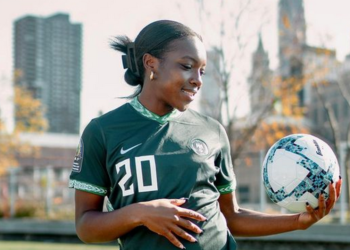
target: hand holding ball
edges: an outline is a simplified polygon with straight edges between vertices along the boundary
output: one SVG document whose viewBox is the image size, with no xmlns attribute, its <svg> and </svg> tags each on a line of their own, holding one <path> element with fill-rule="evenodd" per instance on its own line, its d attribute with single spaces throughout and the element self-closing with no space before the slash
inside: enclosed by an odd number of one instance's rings
<svg viewBox="0 0 350 250">
<path fill-rule="evenodd" d="M 336 157 L 329 145 L 320 139 L 311 135 L 305 134 L 292 134 L 277 141 L 269 150 L 265 158 L 263 165 L 263 182 L 268 195 L 271 200 L 280 206 L 285 208 L 292 212 L 301 212 L 306 211 L 306 201 L 315 209 L 318 205 L 319 194 L 323 194 L 327 200 L 329 194 L 328 189 L 329 184 L 333 182 L 337 182 L 339 178 L 339 165 Z"/>
</svg>

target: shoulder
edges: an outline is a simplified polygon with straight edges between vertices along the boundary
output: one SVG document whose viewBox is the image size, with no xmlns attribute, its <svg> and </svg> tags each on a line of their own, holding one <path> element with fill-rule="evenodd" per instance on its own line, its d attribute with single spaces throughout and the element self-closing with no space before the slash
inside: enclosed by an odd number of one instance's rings
<svg viewBox="0 0 350 250">
<path fill-rule="evenodd" d="M 185 111 L 183 118 L 183 119 L 188 121 L 190 123 L 195 126 L 199 126 L 201 131 L 205 133 L 215 134 L 218 138 L 220 142 L 224 145 L 228 144 L 228 139 L 226 130 L 222 124 L 220 122 L 213 118 L 202 114 L 198 112 L 191 109 L 189 109 Z"/>
<path fill-rule="evenodd" d="M 114 122 L 116 119 L 120 119 L 121 120 L 126 117 L 130 115 L 130 112 L 131 114 L 133 110 L 130 104 L 129 103 L 125 103 L 119 107 L 104 114 L 92 120 L 96 120 L 98 122 L 103 124 L 104 123 Z"/>
<path fill-rule="evenodd" d="M 194 110 L 190 109 L 189 109 L 185 111 L 183 117 L 182 115 L 182 119 L 187 121 L 188 122 L 198 125 L 202 125 L 209 126 L 213 128 L 221 130 L 221 128 L 223 128 L 220 122 L 216 120 L 211 117 L 204 115 Z"/>
<path fill-rule="evenodd" d="M 87 125 L 84 130 L 84 133 L 92 132 L 93 133 L 99 132 L 103 134 L 102 130 L 103 131 L 114 124 L 119 124 L 123 122 L 123 120 L 125 120 L 132 114 L 133 110 L 130 104 L 126 103 L 121 106 L 98 117 L 92 119 Z"/>
</svg>

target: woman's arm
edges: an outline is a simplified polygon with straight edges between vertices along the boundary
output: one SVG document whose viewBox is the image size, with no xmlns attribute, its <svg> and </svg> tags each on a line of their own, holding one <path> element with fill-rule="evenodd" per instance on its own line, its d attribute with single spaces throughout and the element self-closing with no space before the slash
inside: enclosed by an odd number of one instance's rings
<svg viewBox="0 0 350 250">
<path fill-rule="evenodd" d="M 89 243 L 107 242 L 114 240 L 127 233 L 136 227 L 141 226 L 145 226 L 152 231 L 167 238 L 172 243 L 179 248 L 183 248 L 183 246 L 177 237 L 183 238 L 193 243 L 197 240 L 183 229 L 191 230 L 196 233 L 201 233 L 202 231 L 199 227 L 186 218 L 202 221 L 207 219 L 200 214 L 191 210 L 179 207 L 187 201 L 184 199 L 163 199 L 146 202 L 137 203 L 129 205 L 111 212 L 102 212 L 104 197 L 82 191 L 76 190 L 75 197 L 76 213 L 75 217 L 76 223 L 76 230 L 79 237 L 82 241 Z"/>
<path fill-rule="evenodd" d="M 307 212 L 297 214 L 277 215 L 267 214 L 245 209 L 239 207 L 234 193 L 221 195 L 219 199 L 220 208 L 227 221 L 228 227 L 232 234 L 236 236 L 262 236 L 276 234 L 295 230 L 306 229 L 328 214 L 333 207 L 340 194 L 341 184 L 341 179 L 335 185 L 330 183 L 329 190 L 329 199 L 325 200 L 323 195 L 320 196 L 319 201 L 319 207 L 314 210 L 311 206 L 307 205 Z"/>
</svg>

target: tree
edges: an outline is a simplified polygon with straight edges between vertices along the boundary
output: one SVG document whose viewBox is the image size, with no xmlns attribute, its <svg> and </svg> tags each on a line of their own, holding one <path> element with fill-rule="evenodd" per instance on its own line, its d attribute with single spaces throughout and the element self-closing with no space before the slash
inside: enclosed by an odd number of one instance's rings
<svg viewBox="0 0 350 250">
<path fill-rule="evenodd" d="M 15 156 L 16 148 L 16 146 L 18 143 L 14 136 L 12 135 L 7 132 L 4 124 L 0 118 L 0 176 L 5 174 L 8 167 L 15 167 L 19 164 L 18 163 Z"/>
<path fill-rule="evenodd" d="M 30 91 L 25 88 L 26 87 L 15 86 L 14 100 L 15 106 L 15 119 L 16 123 L 15 130 L 17 132 L 43 132 L 47 130 L 48 125 L 47 121 L 44 117 L 44 109 L 40 100 L 34 98 Z"/>
<path fill-rule="evenodd" d="M 38 99 L 33 98 L 30 92 L 23 87 L 17 86 L 14 89 L 14 97 L 13 99 L 15 107 L 15 118 L 17 121 L 15 128 L 13 132 L 8 132 L 5 127 L 4 122 L 0 119 L 0 175 L 6 174 L 8 167 L 17 167 L 18 165 L 17 156 L 22 155 L 30 155 L 39 153 L 39 149 L 28 144 L 20 141 L 19 137 L 21 132 L 44 132 L 47 127 L 47 123 L 45 119 L 42 104 Z"/>
<path fill-rule="evenodd" d="M 201 99 L 201 106 L 210 108 L 205 113 L 212 116 L 220 121 L 225 127 L 231 144 L 231 152 L 233 163 L 237 159 L 259 124 L 273 109 L 274 99 L 268 92 L 265 92 L 267 101 L 262 108 L 243 119 L 240 117 L 238 107 L 248 106 L 242 102 L 248 100 L 246 80 L 242 75 L 245 75 L 245 71 L 247 67 L 240 67 L 247 64 L 246 55 L 247 49 L 251 44 L 252 38 L 257 36 L 262 27 L 268 22 L 269 15 L 266 7 L 260 3 L 244 0 L 230 2 L 222 0 L 216 1 L 197 0 L 198 13 L 202 27 L 202 32 L 207 42 L 211 43 L 211 48 L 208 54 L 208 64 L 207 69 L 211 71 L 208 75 L 213 79 L 205 79 L 205 83 L 202 91 L 202 97 L 206 87 L 210 84 L 215 91 L 208 90 L 210 97 Z M 251 89 L 260 89 L 261 83 L 256 82 L 248 87 Z M 214 91 L 219 92 L 215 98 L 213 96 Z M 215 99 L 215 105 L 208 98 Z M 256 19 L 260 22 L 252 22 L 252 19 Z M 241 123 L 245 124 L 243 130 Z M 236 133 L 239 129 L 240 133 Z"/>
</svg>

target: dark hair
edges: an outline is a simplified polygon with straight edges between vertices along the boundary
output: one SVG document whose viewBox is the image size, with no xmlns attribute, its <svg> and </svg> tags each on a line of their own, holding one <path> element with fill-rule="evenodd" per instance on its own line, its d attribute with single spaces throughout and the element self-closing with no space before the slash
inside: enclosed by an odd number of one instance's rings
<svg viewBox="0 0 350 250">
<path fill-rule="evenodd" d="M 124 78 L 127 83 L 132 86 L 139 86 L 136 92 L 128 98 L 132 98 L 138 95 L 142 91 L 144 78 L 143 54 L 148 53 L 157 58 L 162 59 L 165 53 L 170 51 L 172 49 L 171 44 L 174 40 L 187 38 L 188 37 L 197 37 L 202 41 L 202 37 L 188 27 L 178 22 L 167 20 L 160 20 L 151 23 L 142 29 L 136 38 L 134 44 L 134 51 L 129 49 L 128 46 L 132 44 L 132 40 L 126 36 L 117 36 L 111 43 L 112 48 L 125 54 L 129 57 L 129 61 L 135 66 L 127 67 Z M 126 65 L 126 56 L 123 61 Z M 133 53 L 135 54 L 130 56 L 130 51 Z"/>
</svg>

